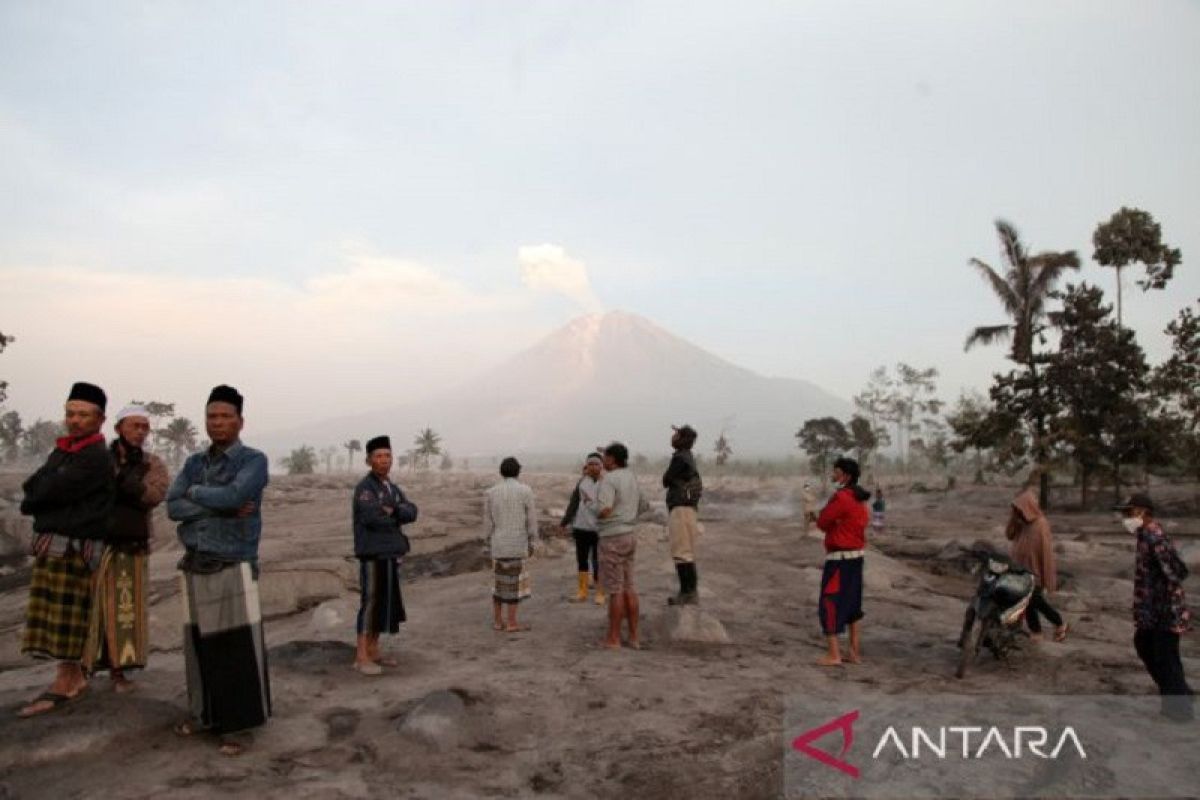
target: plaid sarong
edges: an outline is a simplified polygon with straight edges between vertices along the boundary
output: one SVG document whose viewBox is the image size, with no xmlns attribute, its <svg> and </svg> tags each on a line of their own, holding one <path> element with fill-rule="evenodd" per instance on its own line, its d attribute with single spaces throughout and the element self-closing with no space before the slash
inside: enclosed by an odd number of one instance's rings
<svg viewBox="0 0 1200 800">
<path fill-rule="evenodd" d="M 146 597 L 148 578 L 148 556 L 144 553 L 126 553 L 107 547 L 101 558 L 100 565 L 94 577 L 90 619 L 87 641 L 83 652 L 83 667 L 88 672 L 116 669 L 120 670 L 145 668 L 148 654 L 148 627 Z"/>
<path fill-rule="evenodd" d="M 199 726 L 217 733 L 229 733 L 263 725 L 272 712 L 267 663 L 267 652 L 263 632 L 258 586 L 249 563 L 240 562 L 211 573 L 183 572 L 182 577 L 182 594 L 184 609 L 184 656 L 190 709 Z"/>
<path fill-rule="evenodd" d="M 358 634 L 377 635 L 385 633 L 398 634 L 400 623 L 407 620 L 400 587 L 400 580 L 398 564 L 396 558 L 365 558 L 360 560 L 360 582 L 361 590 L 360 607 L 357 618 L 357 630 Z"/>
<path fill-rule="evenodd" d="M 517 603 L 531 596 L 531 578 L 526 568 L 526 559 L 495 559 L 494 564 L 495 583 L 493 597 L 501 603 Z"/>
<path fill-rule="evenodd" d="M 37 558 L 32 569 L 25 628 L 22 639 L 21 651 L 36 657 L 78 662 L 82 659 L 88 631 L 89 611 L 91 603 L 92 573 L 82 555 L 73 549 L 61 556 L 44 555 Z"/>
</svg>

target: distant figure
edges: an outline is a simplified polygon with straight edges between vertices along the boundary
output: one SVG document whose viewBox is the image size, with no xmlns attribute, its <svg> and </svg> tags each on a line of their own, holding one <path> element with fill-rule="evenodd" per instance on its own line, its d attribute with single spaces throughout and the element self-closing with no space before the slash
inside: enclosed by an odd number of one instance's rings
<svg viewBox="0 0 1200 800">
<path fill-rule="evenodd" d="M 805 531 L 806 535 L 812 532 L 817 519 L 817 499 L 814 490 L 809 482 L 805 482 L 803 485 L 801 498 L 802 502 L 802 512 Z"/>
<path fill-rule="evenodd" d="M 186 551 L 178 565 L 181 571 L 184 620 L 183 654 L 191 717 L 175 726 L 175 732 L 183 737 L 205 730 L 220 736 L 219 752 L 230 757 L 242 754 L 246 739 L 232 735 L 265 724 L 272 712 L 259 589 L 258 551 L 262 525 L 261 510 L 263 492 L 269 480 L 267 455 L 242 443 L 244 397 L 233 387 L 222 385 L 213 388 L 206 404 L 206 430 L 212 445 L 205 451 L 191 455 L 167 493 L 168 516 L 178 523 L 178 536 Z"/>
<path fill-rule="evenodd" d="M 111 530 L 114 498 L 114 469 L 101 431 L 107 399 L 102 388 L 81 382 L 73 384 L 64 407 L 66 436 L 59 438 L 44 465 L 24 482 L 20 513 L 33 516 L 33 561 L 21 651 L 34 657 L 58 661 L 55 678 L 49 689 L 18 711 L 22 718 L 49 712 L 79 697 L 88 688 L 87 677 L 81 667 L 89 623 L 92 576 L 102 557 L 103 545 Z"/>
<path fill-rule="evenodd" d="M 698 604 L 699 600 L 698 587 L 698 575 L 695 559 L 696 541 L 699 533 L 698 508 L 703 488 L 701 478 L 691 451 L 698 433 L 688 425 L 675 428 L 670 442 L 674 452 L 661 480 L 666 492 L 666 503 L 668 510 L 668 528 L 670 548 L 680 585 L 679 593 L 667 600 L 670 605 Z"/>
<path fill-rule="evenodd" d="M 569 529 L 575 541 L 577 565 L 577 593 L 570 602 L 585 602 L 588 598 L 589 574 L 596 585 L 595 602 L 599 605 L 605 604 L 605 592 L 599 582 L 598 537 L 598 491 L 603 472 L 603 457 L 598 453 L 590 453 L 586 459 L 582 475 L 571 495 L 568 506 L 559 526 L 564 533 Z"/>
<path fill-rule="evenodd" d="M 160 458 L 142 449 L 150 431 L 150 416 L 142 406 L 130 405 L 118 412 L 115 427 L 117 438 L 109 449 L 116 472 L 116 488 L 114 516 L 110 537 L 93 580 L 92 610 L 83 662 L 84 667 L 90 674 L 108 668 L 115 692 L 124 693 L 135 688 L 125 675 L 126 671 L 146 667 L 149 649 L 147 596 L 149 580 L 148 560 L 151 535 L 151 511 L 165 499 L 169 483 L 166 466 Z"/>
<path fill-rule="evenodd" d="M 1057 591 L 1057 572 L 1050 525 L 1040 508 L 1035 490 L 1031 488 L 1019 494 L 1012 502 L 1010 519 L 1006 529 L 1006 536 L 1010 542 L 1010 554 L 1013 560 L 1036 576 L 1037 584 L 1025 616 L 1032 640 L 1038 641 L 1042 638 L 1040 616 L 1045 616 L 1047 620 L 1056 626 L 1054 640 L 1060 642 L 1066 639 L 1069 627 L 1049 602 L 1045 595 Z"/>
<path fill-rule="evenodd" d="M 843 663 L 837 637 L 849 626 L 849 654 L 845 660 L 853 664 L 861 663 L 860 636 L 860 621 L 863 616 L 862 601 L 865 536 L 869 516 L 865 502 L 871 495 L 858 485 L 860 469 L 856 460 L 842 457 L 835 462 L 832 477 L 838 488 L 820 513 L 816 524 L 825 534 L 825 558 L 818 612 L 819 620 L 827 641 L 827 654 L 816 663 L 821 666 L 835 666 Z"/>
<path fill-rule="evenodd" d="M 417 521 L 418 509 L 389 477 L 394 460 L 389 436 L 376 436 L 366 443 L 366 462 L 370 470 L 354 489 L 352 512 L 355 556 L 359 560 L 360 606 L 356 620 L 357 646 L 353 669 L 366 676 L 380 676 L 383 667 L 396 667 L 396 659 L 382 655 L 379 642 L 382 634 L 397 634 L 406 617 L 400 582 L 400 563 L 411 547 L 401 526 Z"/>
<path fill-rule="evenodd" d="M 880 532 L 884 529 L 885 523 L 885 514 L 886 506 L 883 493 L 881 488 L 876 484 L 874 501 L 873 499 L 871 506 L 871 526 L 873 531 Z"/>
<path fill-rule="evenodd" d="M 1175 721 L 1189 721 L 1194 718 L 1193 693 L 1186 681 L 1180 654 L 1180 636 L 1191 629 L 1191 613 L 1187 606 L 1183 585 L 1189 570 L 1154 517 L 1154 503 L 1147 494 L 1137 493 L 1115 509 L 1123 513 L 1123 523 L 1127 530 L 1136 536 L 1136 552 L 1133 612 L 1135 627 L 1134 645 L 1137 653 L 1162 695 L 1161 714 Z"/>
<path fill-rule="evenodd" d="M 517 616 L 519 603 L 531 596 L 531 581 L 527 566 L 527 558 L 540 547 L 537 525 L 534 494 L 531 488 L 517 480 L 521 467 L 517 459 L 508 456 L 500 464 L 501 481 L 487 490 L 484 495 L 484 516 L 485 534 L 489 540 L 494 567 L 494 589 L 493 596 L 494 630 L 510 633 L 529 630 L 529 626 L 519 624 Z M 502 610 L 507 606 L 507 621 L 502 619 Z"/>
<path fill-rule="evenodd" d="M 622 443 L 614 442 L 603 450 L 606 473 L 599 487 L 599 529 L 600 581 L 608 596 L 608 630 L 602 646 L 618 650 L 622 645 L 620 635 L 622 621 L 627 620 L 629 633 L 628 644 L 635 649 L 640 648 L 638 633 L 639 601 L 634 582 L 634 563 L 637 543 L 634 529 L 640 506 L 641 497 L 636 477 L 628 467 L 628 450 Z"/>
</svg>

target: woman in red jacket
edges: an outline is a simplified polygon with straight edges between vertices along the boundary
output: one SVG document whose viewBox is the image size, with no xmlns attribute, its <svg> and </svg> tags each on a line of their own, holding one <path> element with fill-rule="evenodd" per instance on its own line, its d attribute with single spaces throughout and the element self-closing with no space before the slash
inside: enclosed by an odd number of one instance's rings
<svg viewBox="0 0 1200 800">
<path fill-rule="evenodd" d="M 862 618 L 863 560 L 869 512 L 865 502 L 871 494 L 859 486 L 860 468 L 855 459 L 839 458 L 833 466 L 833 480 L 839 487 L 817 517 L 817 525 L 825 534 L 826 555 L 818 605 L 818 617 L 827 640 L 828 652 L 816 663 L 821 666 L 835 666 L 843 663 L 837 636 L 849 627 L 849 652 L 845 661 L 854 664 L 861 663 L 860 646 L 860 622 Z"/>
</svg>

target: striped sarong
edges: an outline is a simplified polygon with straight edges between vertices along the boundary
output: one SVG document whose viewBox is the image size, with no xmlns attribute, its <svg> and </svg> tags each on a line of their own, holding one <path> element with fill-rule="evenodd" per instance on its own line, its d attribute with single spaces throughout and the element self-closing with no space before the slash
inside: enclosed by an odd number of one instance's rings
<svg viewBox="0 0 1200 800">
<path fill-rule="evenodd" d="M 502 603 L 517 603 L 531 596 L 531 578 L 526 566 L 526 559 L 495 559 L 494 564 L 495 581 L 493 598 Z"/>
<path fill-rule="evenodd" d="M 271 714 L 271 699 L 258 586 L 249 563 L 242 562 L 229 565 L 219 571 L 207 574 L 188 572 L 182 573 L 182 594 L 184 610 L 184 654 L 190 710 L 199 727 L 218 733 L 229 733 L 262 725 Z"/>
<path fill-rule="evenodd" d="M 145 667 L 149 650 L 146 594 L 148 579 L 148 557 L 146 553 L 126 553 L 107 547 L 94 577 L 90 619 L 82 663 L 86 671 L 139 669 Z"/>
<path fill-rule="evenodd" d="M 25 627 L 22 638 L 22 652 L 36 657 L 78 662 L 82 659 L 87 638 L 92 591 L 92 571 L 79 551 L 72 549 L 62 556 L 44 555 L 37 558 L 32 569 Z"/>
<path fill-rule="evenodd" d="M 385 633 L 397 634 L 401 623 L 407 620 L 401 592 L 398 563 L 395 558 L 362 558 L 360 562 L 360 576 L 361 598 L 360 607 L 357 617 L 357 633 L 375 636 Z"/>
</svg>

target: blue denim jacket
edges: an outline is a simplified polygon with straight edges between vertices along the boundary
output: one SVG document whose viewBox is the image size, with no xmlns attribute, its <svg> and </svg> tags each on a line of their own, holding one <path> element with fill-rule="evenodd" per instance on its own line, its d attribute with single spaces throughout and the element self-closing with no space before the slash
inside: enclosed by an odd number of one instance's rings
<svg viewBox="0 0 1200 800">
<path fill-rule="evenodd" d="M 238 441 L 220 454 L 211 450 L 190 456 L 167 493 L 167 509 L 169 518 L 178 522 L 178 536 L 187 549 L 225 559 L 240 561 L 256 561 L 261 530 L 261 504 L 263 491 L 268 482 L 268 460 L 263 452 L 245 446 Z M 255 502 L 254 512 L 245 517 L 236 517 L 236 513 L 248 501 Z"/>
</svg>

